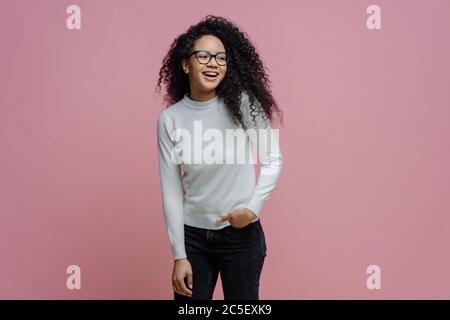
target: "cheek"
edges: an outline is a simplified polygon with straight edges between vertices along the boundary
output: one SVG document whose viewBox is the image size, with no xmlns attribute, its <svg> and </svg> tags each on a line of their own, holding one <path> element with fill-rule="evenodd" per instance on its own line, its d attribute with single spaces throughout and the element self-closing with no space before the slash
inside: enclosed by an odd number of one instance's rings
<svg viewBox="0 0 450 320">
<path fill-rule="evenodd" d="M 221 73 L 221 79 L 224 79 L 226 75 L 227 71 L 226 69 L 222 71 L 224 72 Z"/>
<path fill-rule="evenodd" d="M 202 78 L 203 76 L 201 72 L 201 70 L 195 69 L 194 69 L 192 73 L 193 78 L 197 79 L 198 80 Z"/>
<path fill-rule="evenodd" d="M 201 65 L 197 64 L 193 66 L 193 71 L 198 74 L 201 74 L 203 67 Z"/>
</svg>

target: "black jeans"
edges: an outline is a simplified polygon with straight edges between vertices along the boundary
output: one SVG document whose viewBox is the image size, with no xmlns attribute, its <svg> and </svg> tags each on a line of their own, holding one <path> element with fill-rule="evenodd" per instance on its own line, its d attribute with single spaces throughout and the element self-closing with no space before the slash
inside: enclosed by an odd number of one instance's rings
<svg viewBox="0 0 450 320">
<path fill-rule="evenodd" d="M 174 300 L 212 300 L 219 272 L 221 276 L 224 298 L 226 300 L 259 300 L 259 281 L 266 253 L 265 238 L 260 219 L 242 228 L 235 228 L 230 225 L 218 230 L 211 230 L 185 225 L 185 244 L 187 256 L 193 271 L 193 285 L 191 298 L 174 292 Z M 187 286 L 187 277 L 185 281 Z"/>
</svg>

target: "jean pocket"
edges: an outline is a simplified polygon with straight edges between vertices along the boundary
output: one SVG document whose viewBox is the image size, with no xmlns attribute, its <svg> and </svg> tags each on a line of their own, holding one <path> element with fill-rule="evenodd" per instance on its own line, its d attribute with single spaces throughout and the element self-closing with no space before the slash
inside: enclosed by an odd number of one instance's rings
<svg viewBox="0 0 450 320">
<path fill-rule="evenodd" d="M 241 242 L 247 242 L 252 239 L 257 238 L 257 234 L 256 225 L 253 223 L 250 224 L 242 228 L 236 228 L 231 225 L 225 228 L 225 234 L 227 238 Z"/>
<path fill-rule="evenodd" d="M 257 221 L 244 226 L 246 227 L 238 228 L 234 227 L 230 224 L 228 227 L 233 233 L 238 234 L 246 234 L 251 233 L 256 234 L 256 230 L 258 227 L 258 225 L 259 221 Z"/>
</svg>

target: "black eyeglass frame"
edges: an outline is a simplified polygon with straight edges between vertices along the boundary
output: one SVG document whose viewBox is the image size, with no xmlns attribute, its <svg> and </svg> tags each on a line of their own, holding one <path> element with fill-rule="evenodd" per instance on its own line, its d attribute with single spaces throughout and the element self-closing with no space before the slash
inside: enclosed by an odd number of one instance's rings
<svg viewBox="0 0 450 320">
<path fill-rule="evenodd" d="M 209 63 L 213 57 L 218 65 L 220 66 L 224 66 L 228 64 L 229 62 L 229 55 L 225 52 L 219 52 L 215 54 L 211 54 L 210 52 L 203 50 L 195 50 L 186 55 L 186 58 L 188 58 L 192 55 L 194 54 L 197 60 L 200 64 L 205 64 L 205 65 Z M 207 53 L 210 57 L 208 61 L 205 63 L 200 62 L 200 61 L 197 55 L 199 52 Z M 220 64 L 219 63 L 216 58 L 217 54 L 218 56 L 220 54 L 225 54 L 226 58 L 226 62 L 224 65 Z"/>
</svg>

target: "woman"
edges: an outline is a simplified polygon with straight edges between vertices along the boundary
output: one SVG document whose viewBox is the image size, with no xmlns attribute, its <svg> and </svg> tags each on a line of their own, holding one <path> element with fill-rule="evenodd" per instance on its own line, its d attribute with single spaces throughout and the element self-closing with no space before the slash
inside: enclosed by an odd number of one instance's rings
<svg viewBox="0 0 450 320">
<path fill-rule="evenodd" d="M 190 299 L 211 299 L 220 272 L 225 299 L 259 300 L 259 280 L 266 252 L 265 238 L 260 219 L 260 211 L 276 185 L 281 170 L 282 160 L 277 137 L 268 120 L 272 121 L 273 111 L 281 114 L 270 92 L 268 76 L 254 46 L 236 26 L 224 18 L 209 15 L 174 40 L 159 72 L 158 89 L 163 82 L 167 91 L 165 97 L 168 107 L 160 113 L 157 125 L 159 165 L 165 222 L 172 249 L 174 264 L 172 279 L 175 300 Z M 254 157 L 249 146 L 257 149 L 261 167 L 257 185 L 255 181 Z M 236 156 L 241 159 L 249 153 L 245 162 L 234 159 L 235 136 L 238 140 Z M 233 136 L 229 140 L 231 129 Z"/>
</svg>

